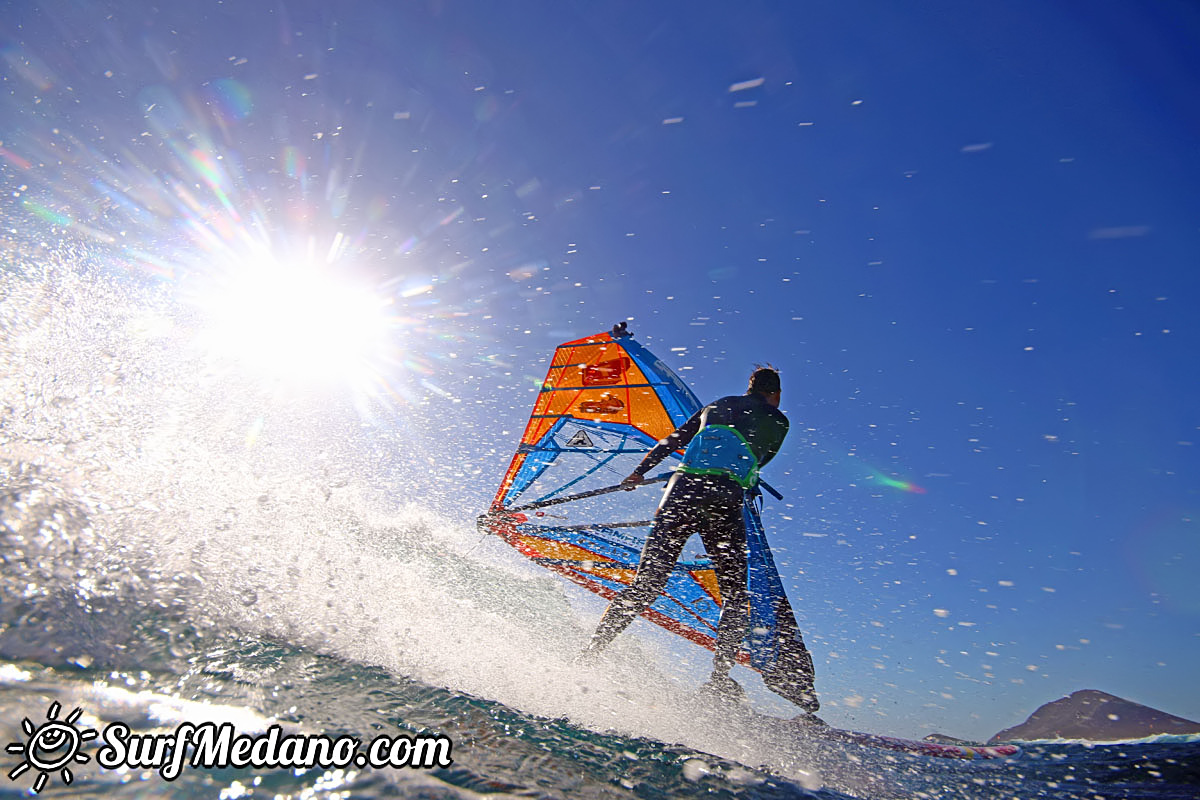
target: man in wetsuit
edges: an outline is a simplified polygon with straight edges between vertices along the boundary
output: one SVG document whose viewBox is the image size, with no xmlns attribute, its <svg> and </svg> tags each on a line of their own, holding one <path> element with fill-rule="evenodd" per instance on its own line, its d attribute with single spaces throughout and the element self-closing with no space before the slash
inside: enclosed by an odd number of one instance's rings
<svg viewBox="0 0 1200 800">
<path fill-rule="evenodd" d="M 584 655 L 590 657 L 604 648 L 660 595 L 690 535 L 699 534 L 714 568 L 722 601 L 712 676 L 705 688 L 732 699 L 741 697 L 741 687 L 728 675 L 745 637 L 748 615 L 746 532 L 742 514 L 745 492 L 756 488 L 759 470 L 777 454 L 789 429 L 788 419 L 778 410 L 781 394 L 779 373 L 770 366 L 754 370 L 746 394 L 723 397 L 705 407 L 653 448 L 622 483 L 628 490 L 636 487 L 647 473 L 671 453 L 686 447 L 682 463 L 672 475 L 641 556 L 634 582 L 610 603 Z"/>
</svg>

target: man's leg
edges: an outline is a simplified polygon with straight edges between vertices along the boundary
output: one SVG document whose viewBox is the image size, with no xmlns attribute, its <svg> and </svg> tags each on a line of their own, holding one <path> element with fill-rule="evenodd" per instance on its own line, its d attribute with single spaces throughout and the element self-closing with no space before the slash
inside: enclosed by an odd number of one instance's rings
<svg viewBox="0 0 1200 800">
<path fill-rule="evenodd" d="M 609 604 L 587 648 L 587 653 L 597 653 L 605 647 L 656 599 L 663 590 L 690 534 L 690 515 L 685 497 L 674 502 L 668 497 L 656 515 L 655 523 L 643 549 L 634 582 Z"/>
<path fill-rule="evenodd" d="M 747 545 L 740 492 L 736 498 L 727 498 L 727 502 L 713 509 L 712 524 L 702 532 L 705 548 L 713 564 L 722 600 L 722 607 L 717 630 L 717 646 L 714 658 L 713 681 L 726 678 L 735 661 L 745 638 L 748 621 L 748 604 Z"/>
</svg>

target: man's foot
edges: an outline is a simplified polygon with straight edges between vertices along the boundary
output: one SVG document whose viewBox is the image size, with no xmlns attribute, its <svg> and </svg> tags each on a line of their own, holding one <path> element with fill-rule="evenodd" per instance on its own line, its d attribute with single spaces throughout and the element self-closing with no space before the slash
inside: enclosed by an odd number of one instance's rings
<svg viewBox="0 0 1200 800">
<path fill-rule="evenodd" d="M 814 714 L 820 707 L 820 703 L 814 692 L 809 691 L 803 693 L 799 699 L 794 701 L 799 707 L 810 715 Z"/>
<path fill-rule="evenodd" d="M 587 667 L 594 666 L 599 660 L 603 647 L 598 645 L 593 639 L 586 647 L 575 656 L 572 662 L 576 667 Z"/>
<path fill-rule="evenodd" d="M 700 689 L 701 693 L 711 695 L 728 702 L 745 702 L 745 692 L 740 685 L 726 674 L 713 673 L 709 681 L 702 685 Z"/>
<path fill-rule="evenodd" d="M 792 720 L 794 722 L 816 727 L 828 727 L 828 724 L 824 720 L 812 713 L 806 713 L 795 716 Z"/>
</svg>

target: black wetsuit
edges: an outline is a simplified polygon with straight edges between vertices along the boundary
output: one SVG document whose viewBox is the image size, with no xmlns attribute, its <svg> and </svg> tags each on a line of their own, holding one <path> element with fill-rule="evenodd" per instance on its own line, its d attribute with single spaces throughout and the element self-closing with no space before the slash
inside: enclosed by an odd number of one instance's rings
<svg viewBox="0 0 1200 800">
<path fill-rule="evenodd" d="M 661 594 L 689 536 L 699 534 L 714 568 L 723 603 L 718 626 L 714 673 L 727 674 L 735 659 L 745 635 L 747 620 L 747 547 L 743 511 L 744 490 L 736 481 L 723 475 L 699 475 L 675 471 L 656 513 L 655 523 L 645 545 L 633 584 L 612 601 L 600 622 L 591 645 L 598 650 L 608 644 Z M 721 398 L 702 409 L 648 453 L 635 472 L 642 476 L 674 451 L 685 448 L 705 425 L 722 425 L 735 428 L 749 445 L 761 468 L 777 454 L 788 431 L 788 419 L 761 394 L 751 393 Z"/>
</svg>

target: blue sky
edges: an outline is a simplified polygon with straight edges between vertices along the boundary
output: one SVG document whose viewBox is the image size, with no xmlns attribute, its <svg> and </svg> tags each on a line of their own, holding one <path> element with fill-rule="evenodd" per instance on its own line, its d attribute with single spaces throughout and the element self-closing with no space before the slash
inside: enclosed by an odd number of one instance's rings
<svg viewBox="0 0 1200 800">
<path fill-rule="evenodd" d="M 11 238 L 73 228 L 112 271 L 179 287 L 250 239 L 286 251 L 336 246 L 345 271 L 368 277 L 398 311 L 403 351 L 386 377 L 400 399 L 374 422 L 424 444 L 424 496 L 467 521 L 486 505 L 518 435 L 553 346 L 623 320 L 706 399 L 741 390 L 755 361 L 780 367 L 793 434 L 766 477 L 787 495 L 764 516 L 819 670 L 818 687 L 840 721 L 913 733 L 916 726 L 985 734 L 1014 723 L 1042 702 L 1093 687 L 1199 720 L 1200 594 L 1192 577 L 1200 566 L 1200 384 L 1195 377 L 1200 293 L 1199 13 L 1191 3 L 701 3 L 208 3 L 76 3 L 51 15 L 30 3 L 5 4 L 0 167 Z M 924 495 L 885 486 L 882 477 L 920 484 Z"/>
</svg>

